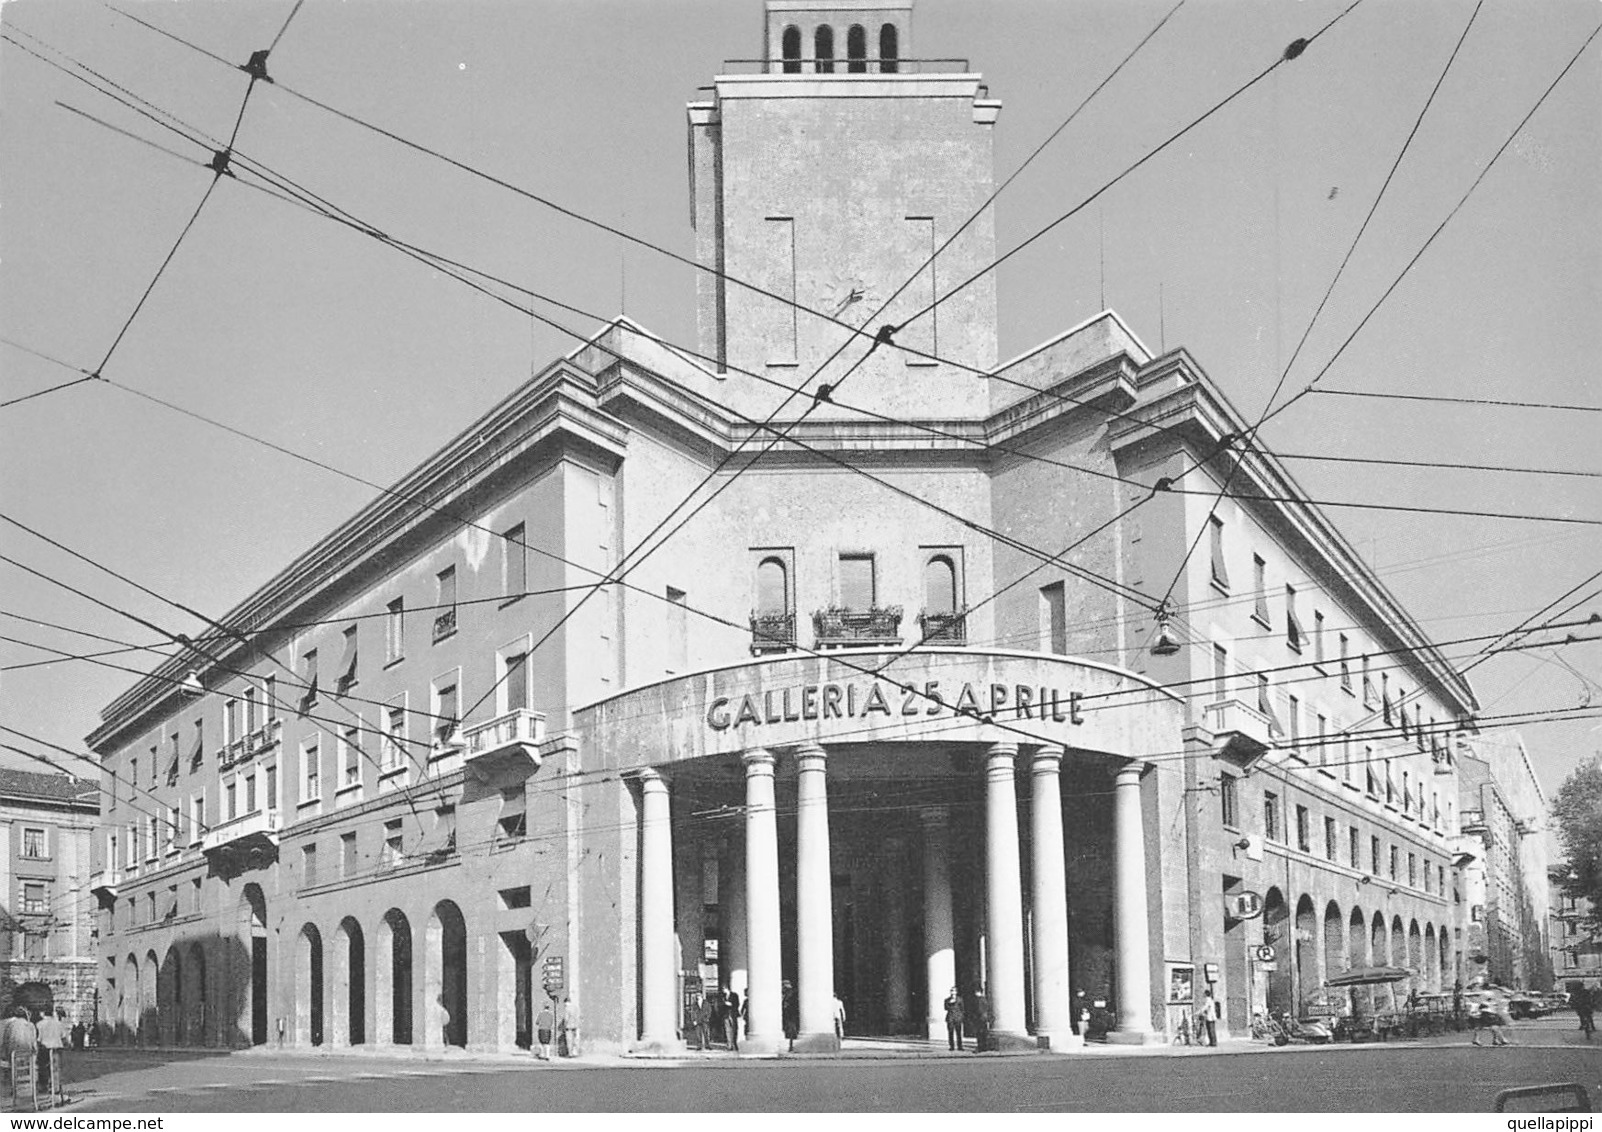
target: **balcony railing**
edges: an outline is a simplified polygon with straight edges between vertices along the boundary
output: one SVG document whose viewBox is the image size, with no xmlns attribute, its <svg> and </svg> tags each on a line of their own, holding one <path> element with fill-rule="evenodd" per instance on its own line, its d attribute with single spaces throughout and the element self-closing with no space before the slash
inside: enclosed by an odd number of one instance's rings
<svg viewBox="0 0 1602 1132">
<path fill-rule="evenodd" d="M 900 605 L 862 610 L 832 608 L 813 612 L 813 620 L 817 647 L 822 648 L 901 644 L 899 628 L 903 613 Z"/>
<path fill-rule="evenodd" d="M 925 643 L 966 645 L 965 611 L 949 611 L 947 612 L 925 612 L 919 615 L 920 632 Z"/>
<path fill-rule="evenodd" d="M 1248 766 L 1261 757 L 1272 744 L 1272 723 L 1267 715 L 1236 699 L 1225 699 L 1206 705 L 1204 712 L 1206 726 L 1212 733 L 1221 753 L 1243 766 Z"/>
<path fill-rule="evenodd" d="M 450 608 L 439 614 L 435 619 L 433 625 L 433 640 L 437 642 L 455 632 L 457 627 L 457 612 L 456 608 Z"/>
<path fill-rule="evenodd" d="M 91 894 L 105 906 L 109 907 L 114 902 L 123 879 L 122 869 L 107 868 L 92 872 L 90 888 Z"/>
<path fill-rule="evenodd" d="M 261 841 L 276 848 L 280 826 L 279 810 L 267 809 L 247 814 L 207 829 L 201 839 L 202 851 L 208 853 L 232 847 L 247 841 Z"/>
<path fill-rule="evenodd" d="M 518 708 L 490 720 L 465 727 L 462 732 L 465 764 L 481 773 L 525 777 L 540 766 L 539 745 L 544 739 L 544 714 L 527 708 Z"/>
<path fill-rule="evenodd" d="M 1483 810 L 1462 810 L 1459 814 L 1459 831 L 1463 834 L 1477 834 L 1487 832 L 1487 824 Z"/>
<path fill-rule="evenodd" d="M 796 618 L 794 612 L 778 613 L 753 613 L 750 618 L 752 637 L 751 652 L 756 655 L 772 652 L 782 652 L 794 649 L 796 642 Z"/>
</svg>

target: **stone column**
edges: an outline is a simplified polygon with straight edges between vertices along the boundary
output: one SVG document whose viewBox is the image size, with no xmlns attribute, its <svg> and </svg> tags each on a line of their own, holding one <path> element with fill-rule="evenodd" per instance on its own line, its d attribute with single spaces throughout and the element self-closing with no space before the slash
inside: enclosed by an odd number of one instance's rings
<svg viewBox="0 0 1602 1132">
<path fill-rule="evenodd" d="M 944 806 L 922 809 L 920 816 L 923 828 L 924 902 L 924 949 L 927 978 L 927 1032 L 930 1040 L 939 1041 L 945 1039 L 944 1000 L 956 984 L 954 934 L 950 872 L 949 816 Z"/>
<path fill-rule="evenodd" d="M 743 1005 L 748 989 L 748 965 L 745 863 L 744 844 L 735 837 L 725 844 L 719 873 L 721 910 L 720 923 L 723 950 L 722 965 L 728 988 L 738 994 Z"/>
<path fill-rule="evenodd" d="M 832 894 L 825 751 L 815 743 L 798 747 L 796 876 L 797 880 L 796 916 L 799 1030 L 795 1050 L 834 1050 L 840 1048 L 834 1027 L 834 984 Z"/>
<path fill-rule="evenodd" d="M 887 858 L 882 877 L 886 978 L 886 1009 L 888 1025 L 892 1034 L 911 1031 L 905 889 L 905 845 L 901 838 L 888 838 L 885 843 Z"/>
<path fill-rule="evenodd" d="M 1067 922 L 1065 862 L 1060 787 L 1060 769 L 1065 750 L 1058 746 L 1038 747 L 1031 762 L 1032 798 L 1034 986 L 1037 1036 L 1048 1036 L 1053 1050 L 1083 1043 L 1079 1035 L 1072 1033 Z"/>
<path fill-rule="evenodd" d="M 1140 1045 L 1155 1040 L 1151 1023 L 1151 997 L 1147 886 L 1140 781 L 1145 765 L 1131 761 L 1118 770 L 1115 780 L 1114 817 L 1115 888 L 1114 901 L 1117 983 L 1117 1030 L 1109 1034 L 1109 1041 Z"/>
<path fill-rule="evenodd" d="M 755 749 L 743 753 L 746 778 L 746 833 L 745 856 L 748 987 L 747 992 L 747 1024 L 741 1052 L 772 1053 L 783 1047 L 779 881 L 775 794 L 775 757 L 767 750 Z"/>
<path fill-rule="evenodd" d="M 674 878 L 668 782 L 655 770 L 647 768 L 637 774 L 641 792 L 641 879 L 640 906 L 642 1010 L 640 1039 L 633 1048 L 646 1052 L 667 1052 L 682 1048 L 678 1038 L 677 943 L 674 926 Z"/>
<path fill-rule="evenodd" d="M 1033 1045 L 1027 1034 L 1024 997 L 1021 872 L 1014 770 L 1017 744 L 999 743 L 990 746 L 986 761 L 986 840 L 987 882 L 986 961 L 992 1036 L 999 1046 L 1019 1048 Z"/>
</svg>

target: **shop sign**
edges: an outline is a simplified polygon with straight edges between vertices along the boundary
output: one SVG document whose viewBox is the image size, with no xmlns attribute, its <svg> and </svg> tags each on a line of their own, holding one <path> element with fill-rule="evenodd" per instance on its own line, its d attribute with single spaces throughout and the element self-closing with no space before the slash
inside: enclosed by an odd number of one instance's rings
<svg viewBox="0 0 1602 1132">
<path fill-rule="evenodd" d="M 1256 918 L 1262 914 L 1263 904 L 1261 895 L 1253 891 L 1246 891 L 1225 896 L 1225 917 L 1241 920 Z"/>
<path fill-rule="evenodd" d="M 715 731 L 809 720 L 868 719 L 876 715 L 896 717 L 964 716 L 980 720 L 1023 719 L 1079 725 L 1085 723 L 1080 708 L 1081 693 L 1045 686 L 1020 684 L 964 682 L 954 699 L 948 700 L 938 680 L 924 681 L 920 687 L 875 680 L 808 684 L 714 699 L 706 712 L 706 724 Z"/>
<path fill-rule="evenodd" d="M 547 992 L 553 993 L 563 990 L 565 983 L 564 958 L 560 956 L 547 956 L 543 962 L 542 967 L 542 983 Z"/>
</svg>

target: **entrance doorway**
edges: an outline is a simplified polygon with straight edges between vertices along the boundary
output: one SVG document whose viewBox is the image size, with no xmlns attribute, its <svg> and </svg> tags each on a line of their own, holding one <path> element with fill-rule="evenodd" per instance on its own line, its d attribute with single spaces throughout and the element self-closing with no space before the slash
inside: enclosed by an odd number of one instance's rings
<svg viewBox="0 0 1602 1132">
<path fill-rule="evenodd" d="M 532 1048 L 533 1032 L 532 1024 L 534 995 L 532 979 L 533 963 L 533 949 L 527 934 L 522 931 L 500 932 L 502 949 L 499 973 L 503 999 L 506 989 L 510 987 L 513 993 L 513 1011 L 501 1015 L 499 1040 L 501 1045 L 514 1044 L 517 1048 L 528 1049 Z"/>
</svg>

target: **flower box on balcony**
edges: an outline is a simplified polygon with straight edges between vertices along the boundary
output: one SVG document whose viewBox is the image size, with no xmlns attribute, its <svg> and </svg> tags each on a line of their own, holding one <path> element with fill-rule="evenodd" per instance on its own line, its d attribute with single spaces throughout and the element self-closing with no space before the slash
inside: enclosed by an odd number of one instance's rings
<svg viewBox="0 0 1602 1132">
<path fill-rule="evenodd" d="M 881 645 L 897 645 L 901 643 L 899 628 L 903 612 L 899 605 L 858 610 L 830 608 L 814 612 L 813 618 L 817 647 L 821 648 Z"/>
<path fill-rule="evenodd" d="M 782 613 L 753 613 L 750 618 L 752 638 L 751 650 L 754 655 L 772 652 L 791 651 L 795 646 L 795 616 L 794 612 Z"/>
<path fill-rule="evenodd" d="M 919 615 L 920 632 L 924 643 L 966 645 L 965 611 L 950 611 L 948 612 L 926 612 Z"/>
</svg>

